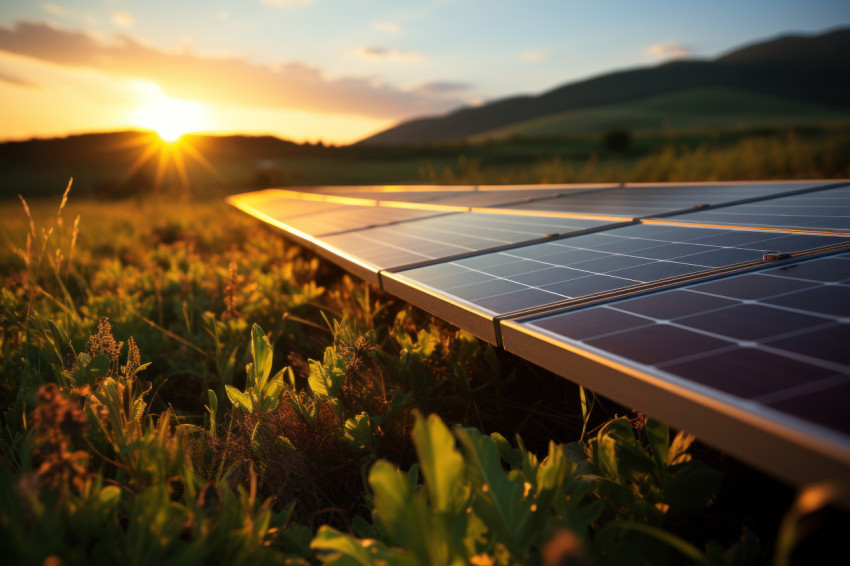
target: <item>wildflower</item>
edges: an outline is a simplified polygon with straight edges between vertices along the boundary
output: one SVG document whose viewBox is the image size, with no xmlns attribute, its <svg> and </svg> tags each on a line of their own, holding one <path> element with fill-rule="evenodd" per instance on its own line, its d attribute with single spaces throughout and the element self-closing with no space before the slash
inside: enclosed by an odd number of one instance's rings
<svg viewBox="0 0 850 566">
<path fill-rule="evenodd" d="M 111 329 L 111 325 L 107 317 L 102 317 L 100 320 L 97 333 L 91 336 L 87 342 L 86 347 L 86 351 L 93 357 L 100 355 L 104 355 L 112 361 L 113 365 L 117 364 L 121 348 L 123 344 L 114 340 Z"/>
</svg>

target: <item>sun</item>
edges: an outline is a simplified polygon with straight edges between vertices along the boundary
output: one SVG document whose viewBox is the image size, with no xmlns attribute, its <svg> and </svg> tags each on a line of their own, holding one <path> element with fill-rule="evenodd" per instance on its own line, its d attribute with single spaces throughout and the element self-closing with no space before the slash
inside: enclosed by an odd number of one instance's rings
<svg viewBox="0 0 850 566">
<path fill-rule="evenodd" d="M 143 101 L 134 113 L 132 121 L 135 125 L 155 131 L 164 141 L 173 142 L 179 139 L 183 134 L 208 129 L 207 113 L 205 105 L 198 102 L 175 99 L 164 94 L 159 86 L 154 83 L 145 83 L 139 86 L 144 97 Z"/>
</svg>

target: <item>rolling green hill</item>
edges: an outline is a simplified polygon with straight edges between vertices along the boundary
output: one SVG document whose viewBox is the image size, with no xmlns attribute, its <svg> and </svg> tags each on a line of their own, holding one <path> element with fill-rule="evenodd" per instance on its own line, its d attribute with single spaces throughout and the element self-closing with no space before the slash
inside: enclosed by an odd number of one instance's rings
<svg viewBox="0 0 850 566">
<path fill-rule="evenodd" d="M 820 106 L 738 89 L 715 87 L 684 90 L 652 97 L 629 103 L 587 108 L 548 115 L 475 135 L 468 139 L 473 142 L 501 140 L 513 137 L 548 137 L 601 132 L 613 127 L 618 127 L 636 131 L 675 131 L 742 128 L 775 127 L 820 124 L 850 123 L 850 109 Z"/>
<path fill-rule="evenodd" d="M 385 145 L 437 142 L 462 139 L 554 114 L 586 109 L 622 105 L 661 96 L 695 90 L 716 89 L 743 91 L 786 101 L 835 110 L 850 110 L 850 29 L 842 29 L 816 36 L 788 36 L 744 47 L 713 60 L 689 60 L 675 61 L 652 67 L 620 71 L 561 86 L 538 96 L 522 96 L 500 100 L 474 108 L 462 108 L 447 115 L 417 119 L 403 123 L 363 140 L 360 144 Z"/>
</svg>

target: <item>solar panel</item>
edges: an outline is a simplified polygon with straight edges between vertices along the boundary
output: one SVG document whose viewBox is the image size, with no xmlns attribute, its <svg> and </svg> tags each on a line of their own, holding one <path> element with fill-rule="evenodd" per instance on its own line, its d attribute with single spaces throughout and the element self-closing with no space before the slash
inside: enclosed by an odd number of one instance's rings
<svg viewBox="0 0 850 566">
<path fill-rule="evenodd" d="M 586 378 L 576 372 L 576 356 L 591 359 L 605 367 L 606 380 L 585 384 L 615 398 L 621 398 L 618 389 L 625 380 L 642 391 L 630 391 L 630 402 L 652 406 L 655 414 L 728 447 L 728 439 L 718 438 L 712 427 L 727 417 L 722 411 L 743 412 L 750 417 L 740 426 L 755 427 L 747 433 L 760 435 L 780 427 L 790 437 L 805 431 L 830 445 L 812 457 L 828 468 L 850 464 L 850 412 L 846 411 L 850 385 L 850 254 L 844 253 L 599 305 L 579 310 L 559 312 L 503 323 L 502 330 L 505 349 L 517 352 L 532 348 L 545 366 L 580 382 Z M 700 406 L 690 416 L 653 400 L 660 390 L 676 390 L 678 396 Z M 777 453 L 762 454 L 762 465 L 771 465 Z M 753 450 L 750 444 L 740 450 Z"/>
<path fill-rule="evenodd" d="M 808 182 L 665 185 L 502 187 L 327 187 L 308 193 L 265 191 L 230 197 L 230 203 L 290 234 L 295 239 L 361 277 L 489 341 L 612 398 L 682 428 L 794 483 L 831 479 L 850 486 L 850 348 L 850 186 L 846 182 L 812 181 Z"/>
<path fill-rule="evenodd" d="M 604 214 L 643 218 L 670 214 L 730 202 L 778 195 L 828 185 L 825 183 L 810 182 L 806 183 L 727 184 L 655 185 L 630 185 L 608 190 L 570 194 L 557 198 L 515 205 L 511 207 L 529 210 L 539 211 Z"/>
<path fill-rule="evenodd" d="M 245 200 L 240 197 L 238 206 L 250 214 L 261 215 L 268 220 L 283 224 L 289 229 L 296 230 L 312 236 L 322 236 L 421 218 L 436 216 L 444 213 L 439 211 L 415 208 L 379 207 L 376 203 L 365 200 L 359 205 L 343 204 L 344 201 L 310 200 L 292 197 L 289 192 L 271 190 L 249 195 Z"/>
<path fill-rule="evenodd" d="M 407 299 L 408 287 L 430 290 L 438 299 L 430 310 L 458 325 L 469 319 L 469 312 L 457 312 L 453 305 L 464 304 L 488 318 L 564 302 L 578 300 L 675 278 L 691 276 L 750 262 L 760 262 L 765 254 L 771 252 L 794 253 L 839 243 L 847 239 L 833 236 L 793 234 L 778 232 L 741 232 L 722 229 L 638 224 L 475 256 L 384 275 L 386 289 Z M 453 300 L 447 311 L 441 308 L 439 299 L 442 295 Z M 494 341 L 489 333 L 485 338 Z"/>
<path fill-rule="evenodd" d="M 670 220 L 713 225 L 734 225 L 738 226 L 850 232 L 850 184 L 833 189 L 781 197 L 762 201 L 736 205 L 678 216 Z"/>
</svg>

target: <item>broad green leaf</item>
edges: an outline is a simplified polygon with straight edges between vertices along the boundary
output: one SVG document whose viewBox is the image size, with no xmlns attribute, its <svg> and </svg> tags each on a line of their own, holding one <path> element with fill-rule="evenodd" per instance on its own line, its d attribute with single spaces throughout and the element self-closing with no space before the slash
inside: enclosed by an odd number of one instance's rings
<svg viewBox="0 0 850 566">
<path fill-rule="evenodd" d="M 622 481 L 634 478 L 636 474 L 649 472 L 654 468 L 654 461 L 637 441 L 627 419 L 619 418 L 608 422 L 599 432 L 596 439 L 598 460 L 597 464 L 604 473 L 617 480 Z"/>
<path fill-rule="evenodd" d="M 407 477 L 392 464 L 384 460 L 379 460 L 371 468 L 367 479 L 374 494 L 375 506 L 373 512 L 373 520 L 381 525 L 394 545 L 408 549 L 418 556 L 428 556 L 428 532 L 430 528 L 428 514 L 422 498 L 416 496 L 415 487 L 410 484 Z"/>
<path fill-rule="evenodd" d="M 271 372 L 272 366 L 272 349 L 268 339 L 259 325 L 254 324 L 252 328 L 252 351 L 254 379 L 253 384 L 258 390 L 263 390 L 266 381 Z"/>
<path fill-rule="evenodd" d="M 517 450 L 514 449 L 506 439 L 496 431 L 489 436 L 495 444 L 501 458 L 513 469 L 517 469 L 521 467 L 522 463 L 522 458 Z"/>
<path fill-rule="evenodd" d="M 305 525 L 295 524 L 282 531 L 280 536 L 284 540 L 286 550 L 304 556 L 309 556 L 310 552 L 310 543 L 312 539 L 312 531 Z"/>
<path fill-rule="evenodd" d="M 416 411 L 412 436 L 424 480 L 432 505 L 438 513 L 459 513 L 467 508 L 468 491 L 465 479 L 463 458 L 455 447 L 455 438 L 439 417 L 433 414 L 426 418 Z"/>
<path fill-rule="evenodd" d="M 457 427 L 456 434 L 463 447 L 468 466 L 468 474 L 476 495 L 473 506 L 477 513 L 485 523 L 508 548 L 513 553 L 518 555 L 524 552 L 523 543 L 527 542 L 526 526 L 532 514 L 533 497 L 529 497 L 531 486 L 520 475 L 508 476 L 502 468 L 498 450 L 493 440 L 474 429 Z"/>
<path fill-rule="evenodd" d="M 344 425 L 342 440 L 347 448 L 355 450 L 365 449 L 372 450 L 374 447 L 370 418 L 367 413 L 363 412 L 358 415 L 347 420 Z"/>
<path fill-rule="evenodd" d="M 275 377 L 268 381 L 264 390 L 259 394 L 262 401 L 260 409 L 261 412 L 266 412 L 274 410 L 278 406 L 281 394 L 284 388 L 283 375 L 283 371 L 280 371 Z"/>
<path fill-rule="evenodd" d="M 251 413 L 253 410 L 252 402 L 248 396 L 234 387 L 229 385 L 225 385 L 226 394 L 234 407 L 246 413 Z"/>
<path fill-rule="evenodd" d="M 691 460 L 691 456 L 686 452 L 695 439 L 695 437 L 683 431 L 679 431 L 673 440 L 670 446 L 668 456 L 668 466 L 674 465 L 687 462 Z"/>
<path fill-rule="evenodd" d="M 671 473 L 664 490 L 664 501 L 670 505 L 672 511 L 685 511 L 704 506 L 708 503 L 720 487 L 722 480 L 722 473 L 696 460 L 677 466 Z"/>
<path fill-rule="evenodd" d="M 345 361 L 335 354 L 335 350 L 332 346 L 325 349 L 323 364 L 314 360 L 309 360 L 310 372 L 308 383 L 315 396 L 325 397 L 334 397 L 338 395 L 345 383 Z"/>
<path fill-rule="evenodd" d="M 112 367 L 112 361 L 106 356 L 101 354 L 96 356 L 90 361 L 86 367 L 90 379 L 96 379 L 107 376 L 110 372 Z"/>
<path fill-rule="evenodd" d="M 357 539 L 325 525 L 320 528 L 309 547 L 317 551 L 317 556 L 323 563 L 344 566 L 391 564 L 401 566 L 410 566 L 421 564 L 411 553 L 398 549 L 390 548 L 378 541 L 371 539 Z"/>
</svg>

